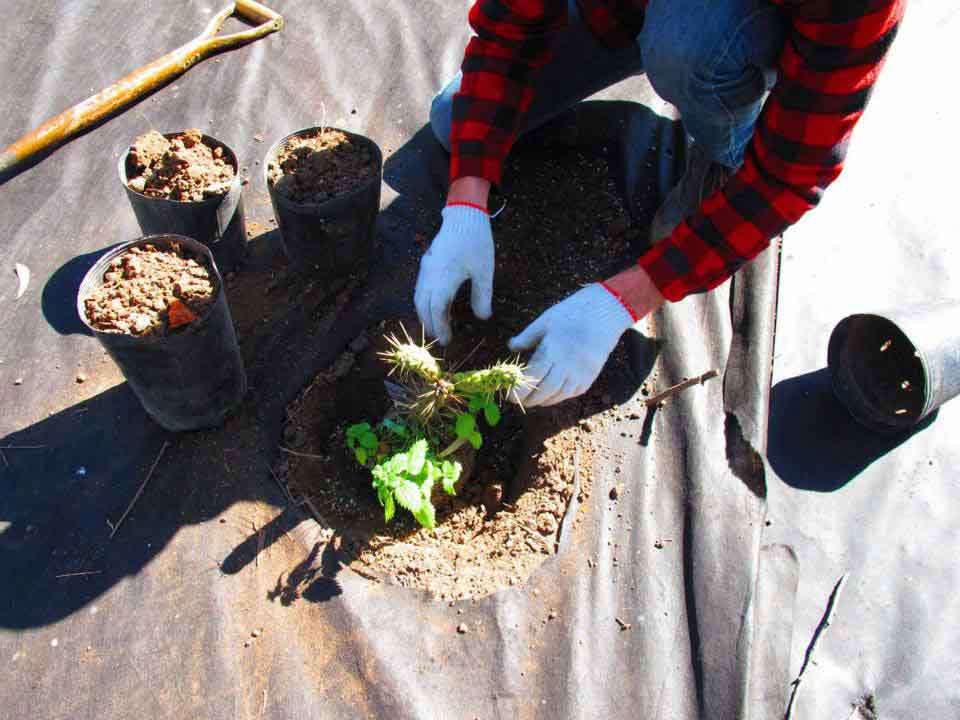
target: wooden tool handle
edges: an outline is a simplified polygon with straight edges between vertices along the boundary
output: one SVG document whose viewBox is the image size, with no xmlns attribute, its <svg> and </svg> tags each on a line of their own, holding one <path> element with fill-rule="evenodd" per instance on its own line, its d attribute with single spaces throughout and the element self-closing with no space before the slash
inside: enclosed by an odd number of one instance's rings
<svg viewBox="0 0 960 720">
<path fill-rule="evenodd" d="M 47 121 L 6 148 L 0 156 L 0 182 L 19 164 L 38 154 L 56 147 L 184 73 L 197 63 L 215 53 L 241 46 L 283 28 L 283 18 L 254 0 L 238 0 L 235 4 L 218 13 L 199 37 L 128 75 L 110 86 Z M 220 37 L 213 37 L 222 24 L 235 11 L 247 19 L 262 21 L 256 28 Z"/>
<path fill-rule="evenodd" d="M 259 24 L 274 23 L 276 31 L 282 30 L 283 24 L 283 20 L 282 16 L 270 9 L 254 0 L 236 0 L 235 4 L 236 12 L 242 17 L 254 23 Z"/>
</svg>

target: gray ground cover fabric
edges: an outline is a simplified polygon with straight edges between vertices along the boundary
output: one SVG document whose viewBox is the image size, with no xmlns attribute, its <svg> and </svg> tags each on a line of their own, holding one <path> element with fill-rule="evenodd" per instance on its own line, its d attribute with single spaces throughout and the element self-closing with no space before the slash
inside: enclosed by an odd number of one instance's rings
<svg viewBox="0 0 960 720">
<path fill-rule="evenodd" d="M 630 339 L 639 368 L 655 363 L 658 385 L 719 367 L 724 377 L 684 394 L 649 418 L 650 436 L 639 444 L 637 420 L 612 429 L 584 527 L 524 587 L 453 607 L 342 571 L 332 550 L 315 544 L 316 526 L 282 496 L 270 477 L 285 402 L 367 322 L 409 302 L 413 279 L 412 236 L 436 227 L 446 160 L 424 125 L 431 96 L 456 69 L 468 35 L 465 3 L 369 1 L 274 5 L 289 22 L 283 33 L 201 65 L 148 99 L 51 155 L 0 188 L 0 216 L 8 233 L 0 244 L 0 446 L 8 446 L 0 463 L 0 661 L 5 662 L 0 701 L 9 717 L 490 718 L 534 717 L 779 718 L 837 577 L 850 575 L 796 699 L 795 718 L 959 717 L 955 521 L 958 406 L 945 406 L 935 420 L 908 438 L 878 439 L 855 426 L 831 398 L 824 368 L 828 333 L 845 314 L 956 293 L 958 222 L 950 209 L 958 100 L 944 89 L 959 12 L 931 1 L 913 2 L 873 102 L 855 137 L 846 171 L 817 210 L 785 235 L 782 256 L 775 248 L 721 290 L 666 308 Z M 327 302 L 289 310 L 279 357 L 264 330 L 245 348 L 252 388 L 242 415 L 216 431 L 173 437 L 151 422 L 93 339 L 83 334 L 69 308 L 71 283 L 102 249 L 139 233 L 115 174 L 116 157 L 142 130 L 198 127 L 232 145 L 251 172 L 245 202 L 249 222 L 269 227 L 270 210 L 258 161 L 272 140 L 321 120 L 373 136 L 387 155 L 379 232 L 383 261 L 340 313 Z M 162 2 L 132 9 L 83 1 L 22 7 L 0 33 L 8 101 L 0 125 L 4 142 L 197 33 L 216 6 Z M 606 91 L 601 98 L 644 103 L 591 104 L 574 115 L 583 143 L 607 143 L 623 158 L 624 186 L 667 186 L 682 159 L 670 111 L 639 78 Z M 113 541 L 106 520 L 117 520 L 166 440 L 172 442 L 136 509 Z M 264 232 L 252 245 L 254 270 L 276 267 L 276 232 Z M 17 261 L 30 267 L 34 277 L 26 296 L 15 301 Z M 606 495 L 614 483 L 627 490 L 615 504 Z M 639 161 L 653 146 L 658 161 L 648 168 Z"/>
</svg>

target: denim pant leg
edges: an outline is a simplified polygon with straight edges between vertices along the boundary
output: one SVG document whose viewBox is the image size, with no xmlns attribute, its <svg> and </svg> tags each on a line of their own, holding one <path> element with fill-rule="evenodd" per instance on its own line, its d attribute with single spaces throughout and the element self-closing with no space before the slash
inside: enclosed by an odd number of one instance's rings
<svg viewBox="0 0 960 720">
<path fill-rule="evenodd" d="M 568 0 L 568 23 L 558 39 L 553 58 L 536 76 L 534 98 L 524 120 L 521 133 L 537 128 L 581 100 L 624 79 L 642 73 L 641 51 L 638 45 L 613 53 L 598 42 L 589 29 L 583 22 L 575 0 Z M 461 75 L 459 71 L 451 82 L 433 99 L 430 112 L 430 126 L 439 141 L 449 152 L 453 97 L 460 87 Z"/>
<path fill-rule="evenodd" d="M 768 92 L 776 81 L 776 68 L 786 36 L 787 23 L 780 10 L 768 0 L 650 0 L 644 27 L 639 40 L 649 81 L 660 96 L 678 108 L 687 134 L 715 161 L 732 168 L 739 167 Z"/>
</svg>

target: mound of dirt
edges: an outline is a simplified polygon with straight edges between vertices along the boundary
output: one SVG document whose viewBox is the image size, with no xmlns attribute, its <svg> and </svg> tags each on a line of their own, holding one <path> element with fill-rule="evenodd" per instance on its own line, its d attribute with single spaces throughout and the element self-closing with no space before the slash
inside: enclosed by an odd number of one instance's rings
<svg viewBox="0 0 960 720">
<path fill-rule="evenodd" d="M 508 586 L 521 585 L 557 548 L 561 530 L 576 522 L 569 512 L 572 498 L 585 499 L 591 493 L 595 421 L 587 419 L 612 405 L 611 392 L 627 374 L 625 352 L 619 347 L 596 384 L 586 395 L 554 407 L 523 412 L 507 403 L 499 426 L 485 431 L 472 476 L 455 497 L 436 495 L 437 528 L 421 529 L 409 514 L 400 512 L 386 525 L 367 470 L 360 467 L 345 447 L 343 433 L 350 424 L 381 419 L 390 402 L 383 384 L 388 369 L 376 354 L 385 348 L 384 334 L 403 330 L 393 322 L 372 326 L 343 352 L 336 364 L 319 374 L 288 409 L 277 476 L 296 499 L 302 499 L 360 574 L 428 592 L 443 600 L 481 597 Z M 626 266 L 632 258 L 629 237 L 636 233 L 620 200 L 605 157 L 570 148 L 552 148 L 549 156 L 519 153 L 512 163 L 516 181 L 505 210 L 493 221 L 497 250 L 493 320 L 479 323 L 470 313 L 466 286 L 454 308 L 454 342 L 441 352 L 447 365 L 477 368 L 508 357 L 507 340 L 543 311 L 584 284 L 601 279 Z M 419 338 L 416 319 L 408 316 L 403 325 Z"/>
<path fill-rule="evenodd" d="M 390 402 L 384 384 L 388 370 L 377 354 L 389 347 L 377 328 L 355 341 L 328 371 L 319 375 L 288 410 L 288 422 L 283 442 L 288 452 L 277 470 L 294 496 L 306 498 L 322 523 L 352 557 L 360 571 L 428 591 L 443 600 L 483 596 L 501 588 L 522 583 L 557 548 L 559 530 L 574 492 L 584 498 L 589 492 L 593 452 L 578 421 L 578 407 L 570 407 L 539 417 L 535 426 L 525 427 L 521 411 L 505 404 L 502 422 L 495 428 L 483 428 L 484 442 L 473 463 L 472 471 L 459 485 L 456 497 L 434 490 L 438 526 L 431 531 L 420 527 L 410 514 L 400 509 L 389 524 L 372 488 L 370 470 L 360 467 L 345 444 L 344 430 L 355 422 L 381 419 Z"/>
<path fill-rule="evenodd" d="M 378 174 L 377 161 L 369 148 L 353 141 L 344 133 L 338 130 L 327 129 L 311 135 L 296 136 L 283 145 L 268 165 L 268 183 L 286 197 L 298 203 L 319 204 L 361 188 Z"/>
<path fill-rule="evenodd" d="M 236 169 L 222 147 L 204 139 L 202 131 L 193 129 L 174 135 L 168 139 L 158 132 L 153 130 L 138 138 L 131 147 L 127 157 L 128 187 L 147 196 L 187 202 L 199 201 L 211 196 L 225 194 L 229 189 L 229 185 L 236 174 Z"/>
<path fill-rule="evenodd" d="M 207 268 L 195 259 L 183 256 L 180 246 L 175 244 L 169 250 L 149 244 L 141 247 L 135 247 L 112 261 L 104 275 L 103 284 L 84 299 L 85 316 L 92 327 L 103 332 L 123 333 L 136 336 L 163 335 L 200 317 L 214 299 L 216 285 Z"/>
</svg>

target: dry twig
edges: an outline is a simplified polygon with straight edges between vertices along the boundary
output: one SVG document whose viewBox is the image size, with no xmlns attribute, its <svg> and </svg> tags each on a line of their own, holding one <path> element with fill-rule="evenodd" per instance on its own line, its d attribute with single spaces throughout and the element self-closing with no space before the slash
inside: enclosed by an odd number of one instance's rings
<svg viewBox="0 0 960 720">
<path fill-rule="evenodd" d="M 94 575 L 101 574 L 103 570 L 95 570 L 93 571 L 83 571 L 60 574 L 54 576 L 58 579 L 63 578 Z"/>
<path fill-rule="evenodd" d="M 295 456 L 313 459 L 324 460 L 325 458 L 324 456 L 313 454 L 300 452 L 287 448 L 284 446 L 279 446 L 279 450 L 281 451 Z"/>
<path fill-rule="evenodd" d="M 695 385 L 701 385 L 707 380 L 717 376 L 719 374 L 717 369 L 712 369 L 696 377 L 691 378 L 672 386 L 657 394 L 644 400 L 645 406 L 650 407 L 655 406 L 667 398 Z"/>
<path fill-rule="evenodd" d="M 141 485 L 116 524 L 110 523 L 109 518 L 107 521 L 111 528 L 110 538 L 112 539 L 140 497 L 159 462 L 170 443 L 169 441 L 164 441 L 158 455 Z"/>
</svg>

